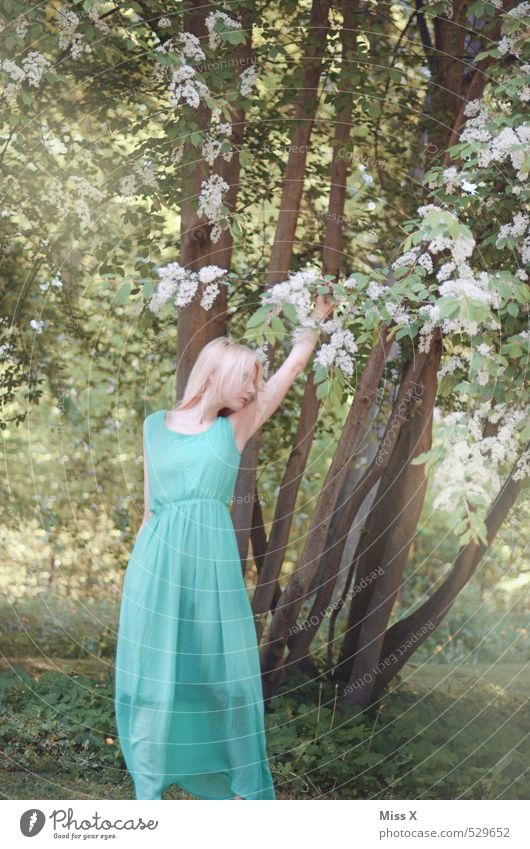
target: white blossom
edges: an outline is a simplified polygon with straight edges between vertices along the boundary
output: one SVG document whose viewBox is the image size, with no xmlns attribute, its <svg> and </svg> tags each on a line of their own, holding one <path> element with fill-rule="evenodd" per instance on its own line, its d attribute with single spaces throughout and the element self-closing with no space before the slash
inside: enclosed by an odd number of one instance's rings
<svg viewBox="0 0 530 849">
<path fill-rule="evenodd" d="M 199 39 L 193 34 L 189 32 L 185 32 L 180 35 L 179 41 L 181 45 L 181 50 L 184 57 L 200 61 L 205 59 L 205 54 L 200 45 Z"/>
<path fill-rule="evenodd" d="M 452 246 L 452 240 L 448 237 L 442 235 L 438 235 L 433 239 L 429 242 L 428 249 L 430 253 L 435 254 L 444 250 L 449 250 Z"/>
<path fill-rule="evenodd" d="M 218 174 L 213 174 L 208 179 L 201 182 L 201 189 L 198 206 L 198 215 L 206 218 L 213 227 L 211 234 L 211 241 L 216 242 L 220 236 L 221 226 L 223 198 L 229 187 L 225 180 Z"/>
<path fill-rule="evenodd" d="M 439 281 L 442 281 L 448 278 L 452 271 L 455 269 L 456 265 L 454 261 L 450 261 L 441 265 L 436 275 L 436 279 Z"/>
<path fill-rule="evenodd" d="M 418 259 L 418 264 L 423 267 L 429 272 L 433 272 L 433 264 L 431 256 L 427 253 L 423 253 Z"/>
<path fill-rule="evenodd" d="M 70 46 L 70 53 L 74 59 L 84 52 L 90 51 L 90 46 L 84 42 L 84 34 L 76 32 L 81 19 L 72 10 L 64 9 L 60 9 L 57 13 L 57 20 L 59 31 L 59 45 L 60 49 L 65 50 Z"/>
<path fill-rule="evenodd" d="M 161 79 L 168 79 L 168 97 L 170 105 L 177 106 L 183 101 L 196 110 L 203 99 L 209 95 L 209 90 L 205 83 L 198 79 L 196 69 L 190 64 L 188 60 L 200 61 L 205 59 L 205 55 L 196 36 L 188 32 L 183 32 L 178 38 L 178 46 L 175 45 L 173 39 L 168 39 L 156 48 L 157 52 L 164 53 L 174 53 L 181 62 L 178 66 L 159 65 L 155 70 L 155 75 Z"/>
<path fill-rule="evenodd" d="M 102 5 L 97 1 L 88 12 L 89 17 L 97 28 L 102 32 L 106 33 L 110 32 L 110 28 L 106 22 L 100 16 L 99 6 Z"/>
<path fill-rule="evenodd" d="M 395 269 L 408 264 L 413 264 L 416 260 L 420 250 L 420 247 L 416 247 L 401 255 L 398 259 L 393 262 L 392 267 Z"/>
<path fill-rule="evenodd" d="M 221 20 L 228 30 L 241 29 L 241 23 L 238 21 L 231 18 L 225 13 L 221 11 L 217 11 L 209 14 L 206 19 L 205 22 L 209 35 L 209 47 L 213 50 L 217 48 L 221 45 L 222 41 L 220 33 L 216 31 L 215 26 Z"/>
<path fill-rule="evenodd" d="M 160 187 L 154 174 L 152 161 L 144 159 L 142 162 L 138 161 L 134 163 L 134 171 L 141 179 L 145 184 L 157 189 Z"/>
<path fill-rule="evenodd" d="M 501 468 L 502 464 L 515 462 L 518 454 L 517 425 L 526 415 L 526 410 L 500 405 L 499 410 L 491 409 L 488 401 L 471 414 L 467 414 L 460 411 L 446 417 L 445 422 L 452 428 L 445 438 L 446 443 L 449 447 L 447 454 L 435 470 L 435 480 L 439 488 L 439 493 L 434 501 L 434 508 L 453 513 L 456 504 L 477 497 L 489 500 L 502 487 Z M 482 437 L 484 417 L 499 424 L 496 434 L 488 437 Z"/>
<path fill-rule="evenodd" d="M 75 175 L 71 175 L 63 182 L 54 177 L 50 179 L 48 183 L 47 196 L 50 202 L 56 206 L 58 212 L 65 214 L 73 213 L 79 220 L 82 230 L 90 227 L 92 223 L 91 213 L 95 204 L 100 203 L 105 197 L 104 191 L 94 186 L 85 178 Z"/>
<path fill-rule="evenodd" d="M 48 291 L 51 287 L 60 289 L 63 288 L 63 283 L 58 273 L 50 280 L 43 283 L 39 284 L 39 288 L 43 291 Z"/>
<path fill-rule="evenodd" d="M 251 65 L 240 74 L 239 79 L 239 87 L 240 93 L 244 96 L 249 96 L 251 93 L 253 88 L 256 84 L 258 78 L 257 71 L 254 65 Z"/>
<path fill-rule="evenodd" d="M 332 332 L 329 342 L 322 345 L 314 358 L 316 365 L 327 367 L 335 366 L 341 369 L 346 375 L 351 376 L 354 372 L 354 365 L 355 361 L 353 355 L 359 350 L 352 331 L 339 328 Z"/>
<path fill-rule="evenodd" d="M 196 272 L 183 268 L 178 262 L 173 262 L 158 269 L 159 282 L 155 291 L 149 301 L 149 307 L 156 315 L 160 315 L 163 306 L 171 300 L 177 309 L 184 307 L 192 302 L 198 290 L 200 284 L 207 284 L 202 294 L 200 304 L 206 310 L 210 309 L 220 291 L 219 286 L 219 281 L 228 271 L 217 266 L 206 266 Z"/>
<path fill-rule="evenodd" d="M 442 174 L 443 179 L 446 193 L 450 194 L 459 186 L 460 180 L 460 173 L 455 166 L 451 166 L 443 171 Z"/>
<path fill-rule="evenodd" d="M 516 468 L 513 474 L 513 480 L 521 480 L 525 478 L 530 476 L 530 447 L 522 454 L 517 463 Z"/>
<path fill-rule="evenodd" d="M 202 308 L 208 311 L 214 303 L 216 298 L 220 291 L 218 282 L 214 282 L 207 285 L 203 293 L 201 300 L 201 304 Z"/>
<path fill-rule="evenodd" d="M 313 267 L 307 267 L 295 272 L 289 272 L 287 280 L 273 285 L 264 292 L 261 298 L 263 304 L 274 304 L 280 307 L 287 302 L 295 307 L 299 324 L 302 328 L 309 315 L 312 304 L 311 288 L 321 277 L 320 271 Z"/>
<path fill-rule="evenodd" d="M 51 65 L 48 59 L 37 51 L 30 51 L 21 61 L 21 68 L 14 61 L 6 59 L 0 62 L 0 67 L 9 75 L 13 82 L 4 87 L 2 93 L 4 100 L 8 106 L 13 105 L 25 81 L 30 85 L 34 87 L 38 87 L 41 81 L 43 75 Z"/>
<path fill-rule="evenodd" d="M 481 110 L 481 105 L 480 100 L 476 99 L 468 102 L 464 109 L 464 114 L 468 117 L 475 117 Z"/>
<path fill-rule="evenodd" d="M 120 194 L 125 198 L 130 198 L 134 196 L 137 192 L 137 185 L 136 178 L 134 174 L 129 174 L 120 180 L 119 187 Z"/>
<path fill-rule="evenodd" d="M 502 239 L 506 239 L 512 236 L 516 237 L 524 234 L 528 228 L 529 224 L 529 217 L 521 212 L 516 212 L 513 217 L 512 222 L 501 226 L 497 237 L 496 246 L 499 247 L 499 243 Z"/>
<path fill-rule="evenodd" d="M 372 300 L 376 300 L 381 297 L 385 295 L 385 289 L 380 284 L 375 281 L 370 281 L 367 290 L 367 296 Z"/>
<path fill-rule="evenodd" d="M 23 15 L 17 19 L 15 26 L 15 31 L 19 37 L 24 38 L 27 32 L 28 26 L 29 28 L 29 23 L 27 19 Z"/>
<path fill-rule="evenodd" d="M 202 146 L 201 153 L 209 165 L 213 165 L 216 158 L 220 155 L 227 161 L 231 161 L 233 154 L 233 150 L 231 147 L 228 151 L 222 152 L 222 147 L 232 133 L 232 127 L 230 123 L 220 123 L 210 125 L 209 131 L 206 139 Z"/>
<path fill-rule="evenodd" d="M 461 368 L 465 366 L 465 363 L 462 357 L 458 356 L 452 356 L 445 362 L 437 372 L 437 376 L 438 380 L 442 380 L 440 379 L 447 374 L 452 374 L 457 368 Z"/>
<path fill-rule="evenodd" d="M 208 266 L 203 266 L 198 272 L 199 279 L 202 284 L 207 284 L 219 279 L 227 273 L 227 270 L 214 265 Z"/>
</svg>

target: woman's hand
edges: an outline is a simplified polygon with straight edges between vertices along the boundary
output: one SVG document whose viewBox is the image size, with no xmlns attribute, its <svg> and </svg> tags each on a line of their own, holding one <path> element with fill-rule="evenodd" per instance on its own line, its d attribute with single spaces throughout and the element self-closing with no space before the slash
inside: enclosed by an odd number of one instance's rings
<svg viewBox="0 0 530 849">
<path fill-rule="evenodd" d="M 337 305 L 338 301 L 333 298 L 333 292 L 331 284 L 328 284 L 330 292 L 330 295 L 317 295 L 315 302 L 315 306 L 313 314 L 314 318 L 321 320 L 325 319 Z"/>
</svg>

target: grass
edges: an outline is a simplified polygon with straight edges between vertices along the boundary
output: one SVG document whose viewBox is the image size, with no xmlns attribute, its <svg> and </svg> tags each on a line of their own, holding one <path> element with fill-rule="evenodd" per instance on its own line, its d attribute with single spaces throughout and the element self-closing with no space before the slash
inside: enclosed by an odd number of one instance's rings
<svg viewBox="0 0 530 849">
<path fill-rule="evenodd" d="M 334 726 L 331 732 L 333 687 L 320 694 L 325 709 L 320 710 L 318 684 L 301 678 L 287 682 L 268 718 L 268 746 L 278 799 L 321 798 L 528 798 L 528 778 L 522 764 L 528 763 L 528 694 L 530 690 L 530 664 L 524 651 L 503 656 L 502 645 L 489 646 L 489 654 L 476 651 L 470 655 L 417 652 L 393 685 L 376 720 L 352 716 L 342 729 Z M 80 613 L 78 604 L 38 599 L 0 607 L 0 628 L 3 638 L 0 666 L 0 799 L 135 799 L 133 784 L 123 762 L 116 737 L 112 703 L 116 608 L 94 605 Z M 173 785 L 162 794 L 164 799 L 186 800 L 195 798 Z M 506 637 L 511 640 L 520 623 L 514 618 Z"/>
</svg>

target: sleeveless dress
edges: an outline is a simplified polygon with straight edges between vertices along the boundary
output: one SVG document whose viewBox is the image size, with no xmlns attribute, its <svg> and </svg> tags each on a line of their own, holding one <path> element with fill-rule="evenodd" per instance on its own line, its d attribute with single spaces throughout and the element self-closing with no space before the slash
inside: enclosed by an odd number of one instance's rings
<svg viewBox="0 0 530 849">
<path fill-rule="evenodd" d="M 144 422 L 144 442 L 149 480 L 149 509 L 153 514 L 136 538 L 124 576 L 115 661 L 115 711 L 121 750 L 134 783 L 136 799 L 160 799 L 164 790 L 173 783 L 200 799 L 276 799 L 266 751 L 263 696 L 256 632 L 229 508 L 241 459 L 230 420 L 222 415 L 205 431 L 195 434 L 176 433 L 167 427 L 164 409 L 149 414 Z"/>
</svg>

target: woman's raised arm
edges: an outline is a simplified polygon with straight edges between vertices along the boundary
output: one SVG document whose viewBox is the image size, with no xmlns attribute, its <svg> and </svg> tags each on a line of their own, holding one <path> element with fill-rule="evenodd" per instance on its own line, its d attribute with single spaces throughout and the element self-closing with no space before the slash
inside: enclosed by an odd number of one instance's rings
<svg viewBox="0 0 530 849">
<path fill-rule="evenodd" d="M 241 410 L 230 415 L 238 444 L 245 443 L 273 414 L 280 405 L 296 378 L 303 370 L 315 348 L 318 338 L 318 330 L 306 327 L 294 344 L 289 354 L 279 368 L 266 382 L 262 390 L 251 403 Z M 315 304 L 311 319 L 321 321 L 326 318 L 337 303 L 327 296 L 318 295 Z"/>
</svg>

